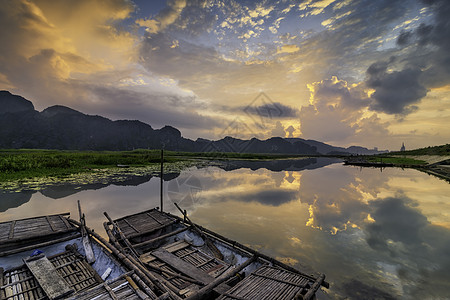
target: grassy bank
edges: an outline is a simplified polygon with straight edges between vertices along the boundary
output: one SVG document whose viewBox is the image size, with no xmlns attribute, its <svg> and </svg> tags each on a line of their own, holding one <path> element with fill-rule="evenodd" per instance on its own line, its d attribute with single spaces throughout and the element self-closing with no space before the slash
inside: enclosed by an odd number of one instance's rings
<svg viewBox="0 0 450 300">
<path fill-rule="evenodd" d="M 131 167 L 144 167 L 160 164 L 160 150 L 149 150 L 141 149 L 130 151 L 70 151 L 21 149 L 19 150 L 11 149 L 13 150 L 0 150 L 0 181 L 4 181 L 31 178 L 35 177 L 60 176 L 79 173 L 88 172 L 95 169 L 100 169 L 117 168 L 118 164 Z M 209 160 L 232 159 L 259 159 L 257 160 L 300 157 L 300 156 L 281 154 L 260 154 L 238 153 L 215 153 L 185 152 L 165 151 L 164 158 L 165 163 L 178 162 L 193 159 L 205 159 Z"/>
<path fill-rule="evenodd" d="M 123 165 L 135 167 L 148 166 L 160 162 L 160 150 L 143 150 L 116 152 L 114 151 L 68 151 L 46 150 L 0 150 L 0 181 L 12 180 L 24 178 L 51 176 L 62 176 L 75 173 L 88 172 L 93 169 L 97 169 L 117 167 L 117 165 Z M 165 157 L 165 162 L 172 162 L 180 160 L 169 155 Z"/>
<path fill-rule="evenodd" d="M 417 156 L 422 155 L 433 155 L 446 156 L 450 155 L 450 144 L 444 144 L 446 145 L 435 146 L 431 146 L 424 148 L 415 149 L 402 152 L 392 152 L 389 154 L 396 155 L 413 155 Z"/>
<path fill-rule="evenodd" d="M 384 163 L 393 164 L 397 166 L 420 166 L 425 165 L 428 163 L 426 161 L 420 160 L 415 159 L 407 157 L 399 157 L 379 156 L 368 156 L 366 158 L 368 162 L 380 163 Z"/>
</svg>

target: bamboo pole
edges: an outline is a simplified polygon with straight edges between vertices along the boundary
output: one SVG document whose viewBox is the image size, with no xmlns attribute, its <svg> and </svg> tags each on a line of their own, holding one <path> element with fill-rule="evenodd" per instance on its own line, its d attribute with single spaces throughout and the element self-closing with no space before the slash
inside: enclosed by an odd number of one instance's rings
<svg viewBox="0 0 450 300">
<path fill-rule="evenodd" d="M 314 283 L 308 291 L 304 296 L 299 293 L 298 292 L 294 298 L 296 300 L 308 300 L 312 298 L 317 290 L 319 289 L 323 282 L 325 278 L 325 274 L 321 274 Z"/>
<path fill-rule="evenodd" d="M 257 257 L 258 256 L 254 255 L 238 267 L 220 276 L 204 287 L 194 294 L 186 298 L 186 300 L 198 300 L 203 299 L 207 295 L 212 292 L 213 289 L 227 280 L 234 276 L 252 263 L 256 261 Z"/>
<path fill-rule="evenodd" d="M 153 275 L 148 272 L 144 272 L 139 266 L 139 262 L 138 264 L 132 257 L 128 257 L 119 250 L 114 246 L 109 243 L 102 237 L 98 234 L 90 229 L 91 228 L 86 227 L 87 232 L 100 242 L 107 248 L 126 265 L 129 269 L 134 270 L 139 277 L 141 277 L 145 284 L 146 284 L 153 290 L 159 290 L 163 293 L 167 292 L 167 288 L 157 280 Z M 82 225 L 78 221 L 70 219 L 69 218 L 69 222 L 78 226 Z M 171 294 L 173 299 L 182 299 L 176 295 Z M 152 280 L 156 279 L 155 281 Z M 106 223 L 103 224 L 106 225 Z"/>
<path fill-rule="evenodd" d="M 227 244 L 244 252 L 254 255 L 258 255 L 258 257 L 264 259 L 264 260 L 282 268 L 300 275 L 308 279 L 315 281 L 318 279 L 311 275 L 306 274 L 273 258 L 257 251 L 238 242 L 230 239 L 212 231 L 201 226 L 195 225 L 198 229 L 202 231 L 206 235 L 211 236 L 216 239 L 223 243 Z M 166 214 L 171 216 L 177 219 L 182 221 L 183 219 L 175 215 L 165 212 Z M 329 283 L 324 280 L 322 284 L 325 288 L 329 288 Z"/>
<path fill-rule="evenodd" d="M 121 238 L 130 250 L 133 255 L 138 259 L 139 257 L 138 253 L 135 250 L 127 238 L 123 233 L 118 225 L 118 224 L 115 223 L 107 213 L 108 212 L 104 212 L 104 214 L 108 220 L 118 232 Z"/>
<path fill-rule="evenodd" d="M 180 274 L 166 270 L 165 270 L 150 263 L 147 263 L 146 266 L 151 269 L 155 270 L 161 273 L 165 273 L 173 277 L 179 278 L 185 281 L 186 281 L 199 285 L 204 285 L 203 283 L 199 281 L 186 276 L 184 276 Z"/>
<path fill-rule="evenodd" d="M 103 239 L 102 243 L 114 249 L 113 253 L 120 258 L 128 261 L 127 264 L 128 267 L 136 271 L 136 272 L 140 277 L 147 278 L 150 282 L 143 281 L 148 285 L 154 289 L 158 289 L 164 293 L 168 292 L 173 299 L 182 299 L 167 287 L 164 282 L 157 278 L 143 266 L 141 262 L 137 261 L 136 259 L 131 256 L 127 256 L 123 254 L 121 250 L 122 248 L 118 242 L 112 234 L 106 222 L 102 223 L 111 241 L 115 245 L 112 245 L 102 238 Z"/>
<path fill-rule="evenodd" d="M 32 245 L 20 248 L 18 248 L 11 250 L 0 252 L 0 257 L 2 257 L 21 252 L 31 250 L 58 243 L 63 242 L 77 238 L 81 237 L 81 233 L 77 233 L 77 234 L 72 235 L 57 239 L 52 240 L 50 241 Z"/>
</svg>

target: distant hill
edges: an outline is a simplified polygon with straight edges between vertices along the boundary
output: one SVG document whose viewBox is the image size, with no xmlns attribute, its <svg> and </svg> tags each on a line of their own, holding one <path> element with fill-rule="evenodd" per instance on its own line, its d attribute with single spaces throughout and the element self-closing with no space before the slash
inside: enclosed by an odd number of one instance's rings
<svg viewBox="0 0 450 300">
<path fill-rule="evenodd" d="M 40 112 L 36 111 L 32 102 L 18 95 L 14 95 L 7 91 L 0 91 L 0 148 L 6 149 L 13 148 L 76 150 L 128 150 L 140 148 L 159 149 L 164 145 L 164 149 L 178 151 L 205 152 L 271 153 L 315 155 L 313 154 L 374 154 L 382 152 L 356 146 L 345 148 L 332 146 L 318 141 L 310 140 L 274 137 L 266 140 L 261 140 L 254 138 L 250 140 L 244 140 L 228 137 L 215 141 L 200 138 L 195 141 L 182 137 L 181 132 L 172 126 L 166 126 L 160 129 L 154 129 L 148 124 L 135 120 L 123 120 L 113 121 L 101 116 L 88 115 L 64 106 L 58 105 L 52 106 Z"/>
</svg>

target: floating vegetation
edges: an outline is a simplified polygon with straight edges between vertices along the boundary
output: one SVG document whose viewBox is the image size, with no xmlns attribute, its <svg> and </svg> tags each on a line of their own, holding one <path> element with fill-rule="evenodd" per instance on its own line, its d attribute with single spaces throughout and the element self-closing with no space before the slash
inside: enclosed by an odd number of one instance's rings
<svg viewBox="0 0 450 300">
<path fill-rule="evenodd" d="M 92 169 L 86 172 L 68 174 L 61 176 L 48 176 L 18 179 L 0 182 L 0 189 L 4 191 L 14 192 L 29 191 L 37 191 L 42 190 L 50 186 L 65 185 L 79 186 L 80 189 L 83 185 L 100 184 L 105 184 L 125 182 L 131 178 L 150 176 L 160 176 L 160 166 L 157 164 L 152 164 L 148 166 L 123 168 L 118 167 L 108 168 L 101 168 Z M 204 164 L 204 162 L 190 160 L 192 161 L 178 161 L 164 164 L 164 173 L 178 173 L 187 168 Z"/>
</svg>

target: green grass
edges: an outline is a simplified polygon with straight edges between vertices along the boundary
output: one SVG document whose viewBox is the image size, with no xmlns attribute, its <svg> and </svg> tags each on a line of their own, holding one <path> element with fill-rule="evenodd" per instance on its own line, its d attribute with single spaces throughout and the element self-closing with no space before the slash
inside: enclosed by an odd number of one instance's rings
<svg viewBox="0 0 450 300">
<path fill-rule="evenodd" d="M 117 152 L 113 151 L 104 151 L 100 152 L 94 151 L 68 151 L 46 150 L 0 150 L 0 181 L 11 180 L 25 178 L 49 176 L 62 176 L 75 173 L 86 172 L 92 169 L 107 168 L 115 167 L 118 165 L 127 165 L 135 167 L 146 166 L 152 164 L 160 163 L 160 150 L 142 150 Z M 166 156 L 164 162 L 172 162 L 178 160 L 177 158 Z"/>
<path fill-rule="evenodd" d="M 427 162 L 406 157 L 397 157 L 377 156 L 368 156 L 366 159 L 370 162 L 376 162 L 391 163 L 395 165 L 406 165 L 410 166 L 417 165 L 423 165 L 427 164 Z"/>
<path fill-rule="evenodd" d="M 58 177 L 78 173 L 91 171 L 93 169 L 114 168 L 118 165 L 127 165 L 131 167 L 138 167 L 147 166 L 160 163 L 161 150 L 153 150 L 139 149 L 131 151 L 62 151 L 58 150 L 10 149 L 0 150 L 0 181 L 4 181 L 37 177 L 57 176 Z M 186 152 L 164 151 L 164 161 L 167 163 L 187 160 L 195 158 L 204 159 L 273 159 L 285 158 L 300 157 L 302 155 L 268 154 L 232 153 L 214 153 Z"/>
</svg>

